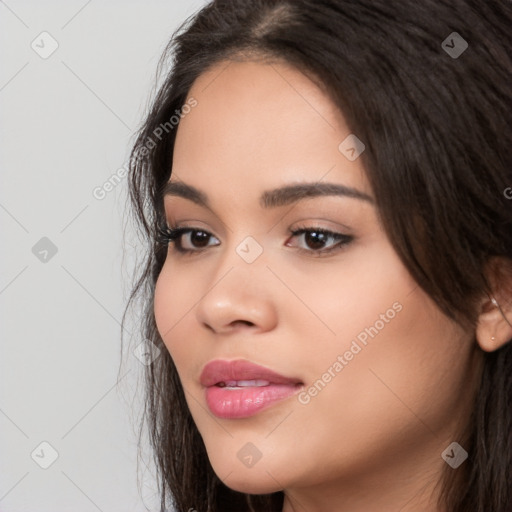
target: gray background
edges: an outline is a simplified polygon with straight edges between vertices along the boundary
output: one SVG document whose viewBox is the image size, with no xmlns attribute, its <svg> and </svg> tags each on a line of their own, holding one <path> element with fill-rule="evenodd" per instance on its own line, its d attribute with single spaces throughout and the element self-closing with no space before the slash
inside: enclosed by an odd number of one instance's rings
<svg viewBox="0 0 512 512">
<path fill-rule="evenodd" d="M 158 510 L 155 479 L 148 446 L 143 442 L 142 459 L 137 462 L 137 431 L 141 404 L 143 364 L 130 350 L 121 362 L 120 321 L 131 283 L 132 267 L 142 249 L 131 227 L 125 232 L 126 177 L 100 200 L 92 193 L 126 164 L 129 148 L 149 100 L 158 59 L 175 28 L 206 1 L 116 1 L 82 0 L 41 2 L 8 0 L 0 2 L 0 164 L 1 168 L 0 223 L 2 238 L 0 285 L 0 511 L 94 512 Z M 132 349 L 139 342 L 129 338 Z"/>
</svg>

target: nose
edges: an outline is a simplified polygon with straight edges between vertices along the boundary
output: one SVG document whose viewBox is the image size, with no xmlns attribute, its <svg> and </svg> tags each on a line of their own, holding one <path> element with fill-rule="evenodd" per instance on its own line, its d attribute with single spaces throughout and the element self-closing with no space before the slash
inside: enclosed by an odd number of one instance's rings
<svg viewBox="0 0 512 512">
<path fill-rule="evenodd" d="M 264 332 L 274 329 L 277 324 L 277 314 L 270 284 L 272 275 L 264 264 L 248 264 L 242 261 L 227 268 L 223 265 L 223 270 L 216 275 L 216 279 L 212 281 L 207 291 L 197 305 L 196 310 L 197 321 L 206 328 L 218 334 L 227 334 L 243 330 L 249 330 L 257 332 Z"/>
</svg>

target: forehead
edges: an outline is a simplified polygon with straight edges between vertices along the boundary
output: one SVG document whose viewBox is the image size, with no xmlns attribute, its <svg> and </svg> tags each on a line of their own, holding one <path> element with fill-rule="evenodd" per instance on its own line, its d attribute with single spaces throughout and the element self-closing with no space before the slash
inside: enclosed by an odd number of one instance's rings
<svg viewBox="0 0 512 512">
<path fill-rule="evenodd" d="M 340 152 L 339 145 L 350 133 L 341 113 L 327 95 L 313 82 L 301 72 L 283 63 L 225 61 L 215 65 L 197 79 L 188 95 L 197 101 L 197 106 L 181 119 L 178 129 L 173 160 L 173 173 L 183 180 L 201 187 L 204 182 L 240 193 L 252 188 L 262 189 L 295 181 L 318 181 L 328 176 L 329 181 L 336 180 L 348 186 L 356 186 L 369 193 L 361 160 L 350 161 Z"/>
</svg>

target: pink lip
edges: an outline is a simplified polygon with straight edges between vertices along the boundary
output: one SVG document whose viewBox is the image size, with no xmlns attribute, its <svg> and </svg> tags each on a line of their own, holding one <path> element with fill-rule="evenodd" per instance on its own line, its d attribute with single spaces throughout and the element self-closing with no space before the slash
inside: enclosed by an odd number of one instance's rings
<svg viewBox="0 0 512 512">
<path fill-rule="evenodd" d="M 286 377 L 266 368 L 244 360 L 216 360 L 207 364 L 201 373 L 200 382 L 206 389 L 206 401 L 211 413 L 220 418 L 228 418 L 232 419 L 249 417 L 279 401 L 297 393 L 303 384 L 299 379 Z M 251 381 L 258 380 L 268 381 L 269 385 L 261 386 L 246 386 L 233 389 L 218 386 L 219 384 L 234 381 Z"/>
</svg>

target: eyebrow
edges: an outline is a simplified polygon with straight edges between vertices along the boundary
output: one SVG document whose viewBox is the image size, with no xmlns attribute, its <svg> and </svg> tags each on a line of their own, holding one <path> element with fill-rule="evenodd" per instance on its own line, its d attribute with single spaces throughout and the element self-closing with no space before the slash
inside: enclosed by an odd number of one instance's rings
<svg viewBox="0 0 512 512">
<path fill-rule="evenodd" d="M 372 197 L 354 188 L 339 184 L 331 183 L 300 183 L 283 186 L 275 189 L 264 191 L 260 197 L 260 203 L 261 207 L 267 209 L 279 207 L 291 204 L 307 198 L 323 196 L 342 196 L 362 200 L 374 204 L 374 201 Z M 166 183 L 163 192 L 163 196 L 178 196 L 189 200 L 201 206 L 211 209 L 207 195 L 195 187 L 180 181 L 170 181 Z"/>
</svg>

